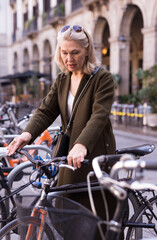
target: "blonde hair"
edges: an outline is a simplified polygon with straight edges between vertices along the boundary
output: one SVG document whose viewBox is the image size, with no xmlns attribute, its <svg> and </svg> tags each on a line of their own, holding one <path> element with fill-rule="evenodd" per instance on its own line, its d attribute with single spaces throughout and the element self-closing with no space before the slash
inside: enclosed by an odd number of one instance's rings
<svg viewBox="0 0 157 240">
<path fill-rule="evenodd" d="M 87 49 L 87 57 L 84 65 L 83 72 L 90 75 L 93 71 L 94 71 L 95 67 L 99 65 L 99 62 L 95 54 L 94 46 L 93 45 L 93 41 L 91 35 L 83 28 L 84 29 L 80 32 L 75 32 L 72 28 L 72 26 L 64 32 L 59 31 L 57 39 L 58 41 L 55 53 L 55 60 L 61 71 L 67 73 L 68 71 L 65 66 L 62 60 L 61 55 L 61 49 L 60 45 L 63 40 L 72 40 L 77 41 L 80 45 L 86 49 Z"/>
</svg>

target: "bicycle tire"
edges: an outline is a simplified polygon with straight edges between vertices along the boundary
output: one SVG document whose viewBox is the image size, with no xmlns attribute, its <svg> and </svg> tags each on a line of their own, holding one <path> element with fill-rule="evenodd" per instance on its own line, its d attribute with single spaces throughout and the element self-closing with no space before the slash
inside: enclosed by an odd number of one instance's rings
<svg viewBox="0 0 157 240">
<path fill-rule="evenodd" d="M 14 181 L 15 182 L 16 180 L 18 175 L 21 174 L 22 171 L 27 168 L 30 167 L 35 166 L 29 161 L 27 161 L 18 165 L 11 171 L 7 177 L 9 187 L 11 188 Z"/>
<path fill-rule="evenodd" d="M 2 228 L 5 224 L 6 222 L 5 221 L 7 218 L 7 210 L 5 205 L 4 202 L 0 202 L 0 228 Z M 1 195 L 0 197 L 0 201 L 2 199 Z"/>
<path fill-rule="evenodd" d="M 157 236 L 157 196 L 150 198 L 149 200 L 151 208 L 149 208 L 143 204 L 136 213 L 135 213 L 131 219 L 132 224 L 137 223 L 144 223 L 155 224 L 154 227 L 155 228 L 150 228 L 142 227 L 136 228 L 133 226 L 128 228 L 128 230 L 126 236 L 126 240 L 128 240 L 135 239 L 133 240 L 144 238 L 153 238 Z M 142 217 L 142 222 L 141 220 Z"/>
<path fill-rule="evenodd" d="M 0 239 L 3 240 L 6 238 L 4 237 L 9 237 L 10 239 L 11 240 L 18 240 L 22 239 L 20 235 L 18 234 L 18 230 L 19 224 L 17 219 L 14 220 L 10 222 L 1 229 L 0 230 Z M 43 236 L 42 239 L 43 240 L 55 240 L 54 234 L 53 233 L 51 229 L 47 223 L 45 223 Z M 39 218 L 31 217 L 24 217 L 22 220 L 25 225 L 25 227 L 29 224 L 33 224 L 33 226 L 38 227 L 40 226 L 40 220 Z M 32 234 L 34 235 L 30 237 L 30 240 L 36 240 L 36 232 Z M 26 230 L 27 232 L 27 229 Z"/>
</svg>

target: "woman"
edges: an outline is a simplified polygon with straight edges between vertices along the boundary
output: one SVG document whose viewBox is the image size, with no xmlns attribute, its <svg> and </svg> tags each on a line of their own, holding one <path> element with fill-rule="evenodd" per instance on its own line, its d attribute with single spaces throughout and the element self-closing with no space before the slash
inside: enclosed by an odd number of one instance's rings
<svg viewBox="0 0 157 240">
<path fill-rule="evenodd" d="M 44 131 L 48 126 L 52 124 L 59 114 L 61 115 L 62 127 L 63 131 L 65 131 L 72 111 L 72 108 L 76 101 L 80 93 L 98 64 L 94 51 L 92 39 L 88 32 L 79 25 L 75 25 L 71 26 L 67 25 L 62 28 L 58 35 L 58 40 L 55 57 L 58 65 L 62 71 L 62 73 L 58 74 L 57 78 L 48 94 L 42 102 L 41 106 L 36 111 L 22 134 L 14 139 L 8 148 L 10 154 L 14 153 L 16 149 L 34 141 L 36 137 Z M 81 97 L 73 118 L 69 131 L 70 141 L 68 157 L 68 165 L 72 165 L 78 170 L 74 172 L 68 169 L 61 169 L 59 176 L 58 185 L 80 182 L 86 181 L 87 173 L 92 170 L 91 163 L 92 159 L 97 156 L 103 154 L 115 154 L 115 141 L 109 117 L 114 94 L 114 85 L 112 77 L 110 73 L 102 68 L 100 68 L 90 81 L 87 88 Z M 89 203 L 88 196 L 84 193 L 79 193 L 69 197 L 89 207 Z M 85 157 L 90 160 L 90 165 L 81 168 L 81 163 Z M 95 193 L 96 201 L 99 202 L 98 193 Z M 100 216 L 103 210 L 100 209 Z"/>
</svg>

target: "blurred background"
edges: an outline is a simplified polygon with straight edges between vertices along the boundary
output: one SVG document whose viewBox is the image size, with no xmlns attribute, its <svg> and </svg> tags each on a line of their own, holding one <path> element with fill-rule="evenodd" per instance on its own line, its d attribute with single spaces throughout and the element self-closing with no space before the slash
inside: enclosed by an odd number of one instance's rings
<svg viewBox="0 0 157 240">
<path fill-rule="evenodd" d="M 56 36 L 61 27 L 68 24 L 79 24 L 84 26 L 91 34 L 93 38 L 95 51 L 103 67 L 112 73 L 115 84 L 115 96 L 111 114 L 113 120 L 122 121 L 126 124 L 131 121 L 141 125 L 149 125 L 148 114 L 154 117 L 157 112 L 157 0 L 52 0 L 0 0 L 0 100 L 0 104 L 9 101 L 16 103 L 23 102 L 31 105 L 38 106 L 42 99 L 49 90 L 59 71 L 60 71 L 54 61 L 54 56 L 56 45 Z M 151 122 L 150 127 L 156 127 Z M 157 117 L 155 120 L 157 126 Z"/>
</svg>

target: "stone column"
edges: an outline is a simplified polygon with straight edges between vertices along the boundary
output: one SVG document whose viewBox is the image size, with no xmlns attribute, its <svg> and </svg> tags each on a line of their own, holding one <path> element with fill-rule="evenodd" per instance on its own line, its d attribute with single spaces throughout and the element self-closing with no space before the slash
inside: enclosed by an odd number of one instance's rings
<svg viewBox="0 0 157 240">
<path fill-rule="evenodd" d="M 156 63 L 157 59 L 157 29 L 155 28 L 143 28 L 142 30 L 144 43 L 143 52 L 143 68 L 146 69 L 150 68 L 151 67 Z"/>
<path fill-rule="evenodd" d="M 17 6 L 16 4 L 17 8 L 17 28 L 16 33 L 17 39 L 15 40 L 20 40 L 22 38 L 23 30 L 23 17 L 22 4 L 22 0 L 17 0 Z"/>
<path fill-rule="evenodd" d="M 120 49 L 120 75 L 122 80 L 120 84 L 120 95 L 124 95 L 129 93 L 129 82 L 130 66 L 130 41 L 128 40 L 126 40 L 125 45 L 124 47 Z"/>
<path fill-rule="evenodd" d="M 111 38 L 109 39 L 110 47 L 110 69 L 111 73 L 117 74 L 118 72 L 119 74 L 120 68 L 120 61 L 119 63 L 120 55 L 120 48 L 119 41 L 116 39 Z"/>
<path fill-rule="evenodd" d="M 31 20 L 33 16 L 33 7 L 32 9 L 33 4 L 32 0 L 28 0 L 28 19 L 30 19 Z"/>
<path fill-rule="evenodd" d="M 120 42 L 118 38 L 111 38 L 109 39 L 110 45 L 110 69 L 111 73 L 118 74 L 120 74 L 121 78 L 121 82 L 117 90 L 116 91 L 116 95 L 121 95 L 128 94 L 129 90 L 129 72 L 130 46 L 130 40 L 128 39 L 125 40 L 125 42 Z"/>
<path fill-rule="evenodd" d="M 120 72 L 120 60 L 119 62 L 120 56 L 120 49 L 119 40 L 118 42 L 117 38 L 109 38 L 110 48 L 110 72 L 113 74 L 119 74 Z M 115 89 L 115 100 L 119 100 L 117 98 L 120 94 L 120 86 Z"/>
<path fill-rule="evenodd" d="M 38 23 L 38 28 L 39 30 L 42 29 L 42 25 L 43 19 L 42 20 L 43 12 L 43 1 L 38 1 L 39 12 Z"/>
</svg>

